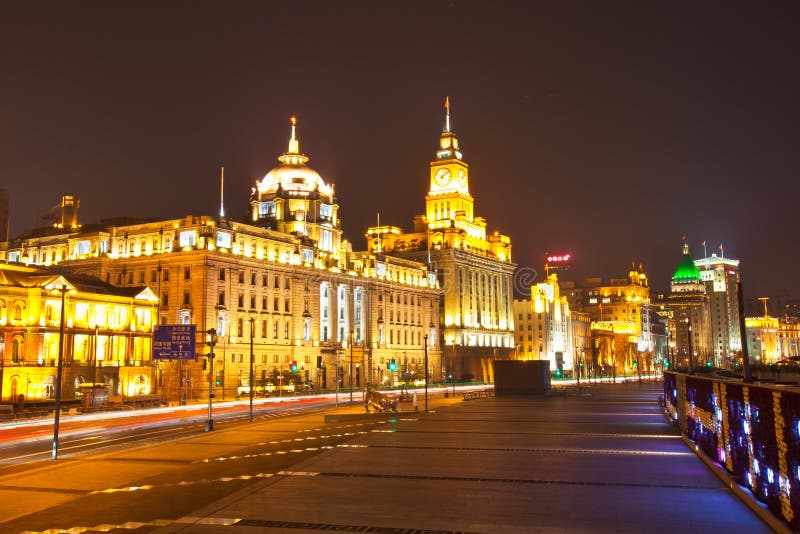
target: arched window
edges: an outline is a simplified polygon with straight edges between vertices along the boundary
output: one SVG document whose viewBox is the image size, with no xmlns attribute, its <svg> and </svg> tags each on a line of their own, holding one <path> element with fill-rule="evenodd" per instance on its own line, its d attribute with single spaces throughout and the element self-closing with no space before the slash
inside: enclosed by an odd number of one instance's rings
<svg viewBox="0 0 800 534">
<path fill-rule="evenodd" d="M 21 360 L 24 360 L 24 341 L 22 336 L 17 335 L 12 339 L 11 344 L 11 358 L 13 363 L 20 363 Z"/>
<path fill-rule="evenodd" d="M 20 302 L 15 303 L 14 309 L 13 320 L 16 321 L 22 321 L 22 315 L 24 307 L 24 303 L 20 301 Z"/>
</svg>

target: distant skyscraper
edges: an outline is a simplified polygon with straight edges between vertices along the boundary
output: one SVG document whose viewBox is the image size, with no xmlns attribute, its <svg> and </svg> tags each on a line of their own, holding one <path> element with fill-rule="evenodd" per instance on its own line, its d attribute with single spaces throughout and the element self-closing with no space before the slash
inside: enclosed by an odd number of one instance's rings
<svg viewBox="0 0 800 534">
<path fill-rule="evenodd" d="M 698 268 L 705 290 L 710 300 L 711 346 L 715 361 L 726 367 L 731 366 L 735 358 L 735 354 L 741 352 L 741 343 L 738 301 L 739 260 L 725 258 L 714 253 L 710 257 L 694 260 L 694 264 Z"/>
<path fill-rule="evenodd" d="M 688 245 L 684 240 L 681 259 L 671 279 L 671 290 L 665 303 L 669 310 L 674 321 L 675 335 L 674 342 L 678 365 L 687 365 L 691 357 L 694 365 L 703 364 L 712 357 L 710 327 L 710 300 L 700 272 L 690 256 Z M 719 366 L 721 362 L 712 362 Z M 691 328 L 691 342 L 689 334 Z"/>
</svg>

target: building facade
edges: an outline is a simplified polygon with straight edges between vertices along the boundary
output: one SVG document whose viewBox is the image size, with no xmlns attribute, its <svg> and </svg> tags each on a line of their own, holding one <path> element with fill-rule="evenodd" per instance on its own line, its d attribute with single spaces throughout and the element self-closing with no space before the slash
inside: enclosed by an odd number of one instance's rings
<svg viewBox="0 0 800 534">
<path fill-rule="evenodd" d="M 740 322 L 738 302 L 739 260 L 727 258 L 713 254 L 708 257 L 694 260 L 709 299 L 711 346 L 711 355 L 715 364 L 719 367 L 731 368 L 740 357 L 741 351 L 741 339 Z"/>
<path fill-rule="evenodd" d="M 280 164 L 255 184 L 249 200 L 249 221 L 237 221 L 224 217 L 197 216 L 149 222 L 119 221 L 83 226 L 69 231 L 56 227 L 30 233 L 0 246 L 0 260 L 59 266 L 123 287 L 147 285 L 159 298 L 158 324 L 196 324 L 198 360 L 192 363 L 165 362 L 159 390 L 169 399 L 202 397 L 208 395 L 208 381 L 212 379 L 216 398 L 228 398 L 249 387 L 250 349 L 252 339 L 255 373 L 253 386 L 293 379 L 314 388 L 359 388 L 367 384 L 393 384 L 404 378 L 388 369 L 387 362 L 406 362 L 413 379 L 424 377 L 427 354 L 429 381 L 441 380 L 442 368 L 438 314 L 440 289 L 426 264 L 384 254 L 352 251 L 351 244 L 342 238 L 337 205 L 330 185 L 307 165 L 309 158 L 300 153 L 294 123 L 288 151 L 279 157 Z M 216 332 L 214 376 L 203 370 L 201 359 L 210 355 L 210 329 Z M 291 362 L 296 362 L 297 371 L 290 375 Z"/>
<path fill-rule="evenodd" d="M 680 261 L 671 279 L 670 292 L 663 301 L 659 302 L 662 315 L 671 319 L 673 360 L 679 367 L 691 367 L 699 365 L 720 365 L 714 359 L 711 331 L 711 301 L 699 270 L 689 255 L 689 245 L 684 240 Z"/>
<path fill-rule="evenodd" d="M 0 402 L 38 401 L 54 398 L 60 345 L 62 354 L 63 370 L 62 386 L 63 398 L 80 396 L 82 385 L 102 384 L 110 395 L 122 398 L 133 398 L 157 393 L 158 371 L 152 360 L 152 331 L 157 319 L 158 298 L 154 292 L 145 286 L 115 287 L 92 278 L 48 269 L 0 263 Z M 62 337 L 62 315 L 64 320 Z"/>
<path fill-rule="evenodd" d="M 430 186 L 425 198 L 426 213 L 414 218 L 414 232 L 404 232 L 397 226 L 377 226 L 367 229 L 368 250 L 375 254 L 391 254 L 429 265 L 432 272 L 436 272 L 439 286 L 443 292 L 439 317 L 441 343 L 455 354 L 452 358 L 458 380 L 493 382 L 492 359 L 512 357 L 514 352 L 513 275 L 516 265 L 512 263 L 510 238 L 497 232 L 488 233 L 485 219 L 474 214 L 474 199 L 469 192 L 469 168 L 463 157 L 457 136 L 451 131 L 448 108 L 445 124 L 434 159 L 430 163 Z"/>
</svg>

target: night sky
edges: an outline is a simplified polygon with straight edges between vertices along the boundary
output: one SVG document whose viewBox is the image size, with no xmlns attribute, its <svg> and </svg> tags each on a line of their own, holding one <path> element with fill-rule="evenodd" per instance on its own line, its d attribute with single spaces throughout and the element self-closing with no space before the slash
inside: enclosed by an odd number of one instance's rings
<svg viewBox="0 0 800 534">
<path fill-rule="evenodd" d="M 357 249 L 364 249 L 364 230 L 376 220 L 410 229 L 413 216 L 423 212 L 429 167 L 442 129 L 444 97 L 450 95 L 452 123 L 468 163 L 476 215 L 486 217 L 489 228 L 512 236 L 516 263 L 540 269 L 545 253 L 570 251 L 577 261 L 565 278 L 625 276 L 632 260 L 643 263 L 654 287 L 664 289 L 679 259 L 682 235 L 686 235 L 695 257 L 724 243 L 725 255 L 741 259 L 745 294 L 799 294 L 797 270 L 800 254 L 797 242 L 800 99 L 798 8 L 797 2 L 466 2 L 461 0 L 376 1 L 366 2 L 20 2 L 0 6 L 0 185 L 11 192 L 11 235 L 45 224 L 41 216 L 67 192 L 80 197 L 82 223 L 120 215 L 163 218 L 217 213 L 220 165 L 225 165 L 226 209 L 231 216 L 244 216 L 251 185 L 279 162 L 275 158 L 287 149 L 290 115 L 297 115 L 301 150 L 326 181 L 335 183 L 346 235 Z"/>
</svg>

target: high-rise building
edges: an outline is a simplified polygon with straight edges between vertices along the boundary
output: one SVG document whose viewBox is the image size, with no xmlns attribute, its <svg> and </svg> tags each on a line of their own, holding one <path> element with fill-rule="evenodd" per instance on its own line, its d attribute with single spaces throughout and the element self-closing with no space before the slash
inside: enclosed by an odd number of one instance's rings
<svg viewBox="0 0 800 534">
<path fill-rule="evenodd" d="M 714 361 L 717 365 L 730 368 L 737 359 L 741 351 L 741 339 L 738 303 L 739 260 L 727 258 L 713 254 L 708 257 L 694 260 L 694 264 L 698 268 L 706 293 L 709 297 L 711 334 L 711 348 Z"/>
<path fill-rule="evenodd" d="M 429 265 L 437 274 L 443 293 L 439 315 L 443 345 L 454 353 L 453 358 L 457 379 L 493 382 L 492 359 L 510 357 L 514 349 L 513 285 L 512 280 L 516 265 L 511 260 L 511 238 L 498 232 L 488 233 L 485 219 L 474 214 L 474 200 L 469 190 L 469 168 L 463 157 L 457 136 L 451 130 L 448 100 L 444 127 L 434 159 L 430 163 L 430 186 L 425 198 L 426 212 L 414 218 L 414 231 L 407 233 L 395 226 L 376 226 L 368 229 L 367 236 L 369 251 L 376 254 L 389 253 Z"/>
<path fill-rule="evenodd" d="M 681 258 L 671 280 L 670 291 L 665 300 L 659 303 L 664 311 L 672 320 L 674 350 L 677 366 L 705 365 L 709 362 L 718 366 L 721 362 L 714 361 L 711 340 L 710 299 L 700 272 L 689 254 L 688 244 L 684 240 Z"/>
<path fill-rule="evenodd" d="M 212 378 L 216 398 L 230 397 L 249 385 L 250 351 L 252 339 L 256 388 L 271 381 L 277 385 L 294 366 L 293 377 L 311 387 L 362 388 L 367 382 L 388 384 L 424 378 L 426 354 L 429 380 L 441 380 L 442 369 L 438 315 L 440 290 L 426 264 L 385 254 L 355 251 L 342 236 L 333 186 L 307 165 L 309 158 L 301 153 L 294 123 L 288 150 L 278 158 L 280 163 L 256 183 L 249 200 L 250 211 L 247 222 L 221 217 L 197 216 L 155 221 L 113 221 L 80 225 L 75 217 L 0 244 L 0 261 L 57 266 L 97 277 L 118 287 L 147 286 L 159 296 L 158 324 L 195 324 L 198 332 L 197 346 L 200 356 L 210 353 L 209 339 L 203 333 L 213 328 L 217 334 L 215 377 L 207 377 L 198 361 L 190 365 L 168 362 L 160 364 L 159 389 L 167 398 L 207 396 L 208 379 Z M 397 371 L 389 368 L 394 359 Z"/>
</svg>

